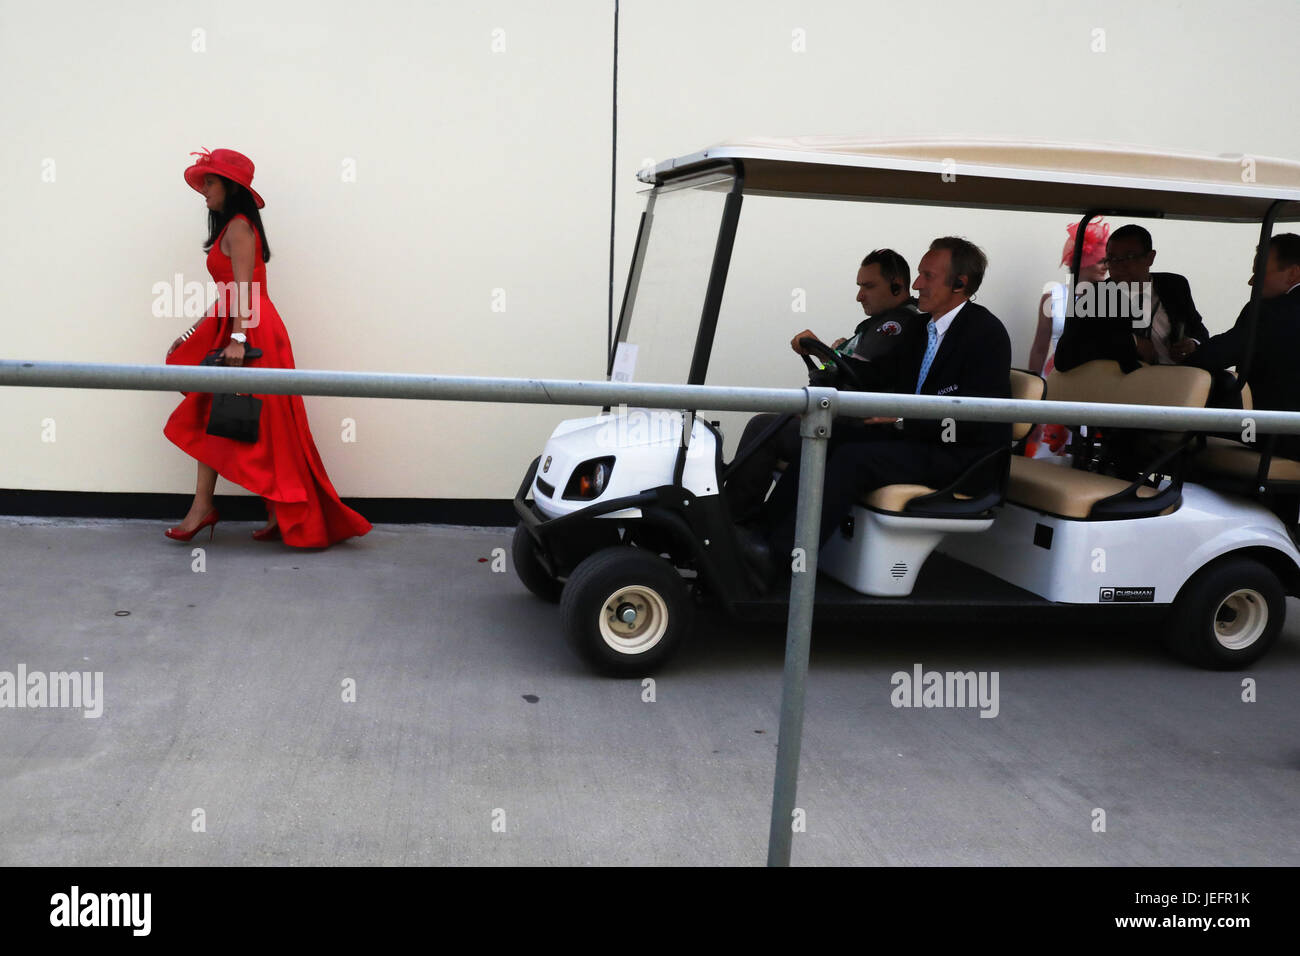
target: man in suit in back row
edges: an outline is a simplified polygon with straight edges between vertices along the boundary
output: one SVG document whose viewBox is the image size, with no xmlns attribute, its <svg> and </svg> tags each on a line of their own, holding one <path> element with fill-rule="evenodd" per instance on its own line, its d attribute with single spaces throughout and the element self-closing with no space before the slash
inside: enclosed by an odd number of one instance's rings
<svg viewBox="0 0 1300 956">
<path fill-rule="evenodd" d="M 1199 344 L 1209 340 L 1209 333 L 1193 301 L 1188 280 L 1180 274 L 1150 271 L 1156 255 L 1150 233 L 1141 226 L 1130 224 L 1116 230 L 1107 241 L 1107 263 L 1111 279 L 1129 286 L 1145 289 L 1149 281 L 1153 301 L 1145 304 L 1140 297 L 1133 307 L 1140 316 L 1149 304 L 1150 325 L 1133 331 L 1139 359 L 1150 364 L 1176 365 Z"/>
<path fill-rule="evenodd" d="M 1149 231 L 1131 223 L 1118 229 L 1108 237 L 1106 262 L 1111 282 L 1119 283 L 1122 289 L 1142 289 L 1136 299 L 1127 298 L 1120 315 L 1106 316 L 1101 304 L 1107 299 L 1096 286 L 1094 314 L 1068 316 L 1055 354 L 1054 367 L 1063 373 L 1094 359 L 1114 359 L 1126 373 L 1138 369 L 1141 362 L 1166 365 L 1179 364 L 1200 344 L 1211 338 L 1193 301 L 1188 280 L 1180 274 L 1150 271 L 1156 255 Z M 1150 325 L 1134 329 L 1132 317 L 1143 315 L 1149 307 Z M 1142 300 L 1148 288 L 1152 297 L 1149 303 Z"/>
<path fill-rule="evenodd" d="M 1265 271 L 1261 279 L 1261 300 L 1254 345 L 1245 379 L 1251 389 L 1254 408 L 1300 412 L 1300 247 L 1300 234 L 1286 233 L 1271 237 Z M 1246 359 L 1247 337 L 1246 321 L 1247 305 L 1240 313 L 1232 329 L 1209 339 L 1190 353 L 1184 364 L 1215 371 L 1242 364 Z M 1300 459 L 1300 435 L 1278 435 L 1276 453 L 1282 457 Z"/>
<path fill-rule="evenodd" d="M 923 332 L 876 361 L 887 363 L 886 379 L 898 383 L 896 391 L 931 395 L 1010 398 L 1011 345 L 1004 325 L 988 309 L 969 301 L 981 284 L 988 263 L 983 251 L 968 241 L 954 236 L 935 239 L 920 263 L 913 287 L 918 293 L 918 308 L 930 316 Z M 898 422 L 893 434 L 838 443 L 827 460 L 819 540 L 824 544 L 861 494 L 885 485 L 905 483 L 941 488 L 951 483 L 979 457 L 995 447 L 1009 448 L 1012 426 L 1004 423 L 959 421 L 949 430 L 939 420 L 906 419 Z M 781 477 L 760 518 L 772 560 L 785 563 L 793 548 L 799 465 L 797 458 Z M 872 418 L 866 424 L 893 423 L 893 418 Z"/>
</svg>

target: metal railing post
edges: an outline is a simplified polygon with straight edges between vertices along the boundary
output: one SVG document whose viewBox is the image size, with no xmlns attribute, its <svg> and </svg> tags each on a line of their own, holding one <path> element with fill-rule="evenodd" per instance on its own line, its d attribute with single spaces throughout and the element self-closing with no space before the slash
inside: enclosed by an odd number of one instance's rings
<svg viewBox="0 0 1300 956">
<path fill-rule="evenodd" d="M 774 555 L 775 560 L 798 561 L 793 567 L 788 619 L 780 720 L 768 854 L 768 866 L 788 866 L 790 862 L 808 666 L 815 593 L 827 446 L 838 393 L 832 388 L 807 388 L 808 407 L 799 428 L 802 437 L 794 554 L 784 556 Z"/>
</svg>

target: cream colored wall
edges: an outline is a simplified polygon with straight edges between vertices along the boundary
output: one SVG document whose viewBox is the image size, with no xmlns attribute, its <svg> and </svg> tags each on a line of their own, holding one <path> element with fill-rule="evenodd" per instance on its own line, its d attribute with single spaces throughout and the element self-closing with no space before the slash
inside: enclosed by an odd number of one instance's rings
<svg viewBox="0 0 1300 956">
<path fill-rule="evenodd" d="M 190 149 L 233 147 L 254 158 L 271 248 L 268 290 L 290 330 L 300 367 L 600 379 L 606 330 L 612 2 L 261 2 L 32 5 L 0 0 L 0 78 L 5 136 L 0 147 L 0 280 L 8 293 L 4 357 L 154 363 L 190 320 L 152 317 L 155 282 L 205 280 L 203 199 L 181 180 Z M 620 18 L 617 290 L 620 294 L 641 201 L 633 174 L 640 165 L 745 134 L 858 133 L 882 137 L 987 135 L 1146 144 L 1209 151 L 1300 157 L 1300 134 L 1283 91 L 1299 88 L 1300 70 L 1289 47 L 1300 13 L 1290 0 L 1240 6 L 1221 3 L 932 2 L 890 6 L 809 0 L 732 3 L 624 0 Z M 958 231 L 984 246 L 992 263 L 980 300 L 1004 319 L 1023 364 L 1042 282 L 1055 278 L 1065 222 L 1053 217 L 757 199 L 746 204 L 722 317 L 723 334 L 753 350 L 718 359 L 711 381 L 802 385 L 802 366 L 785 344 L 805 324 L 832 338 L 859 320 L 852 281 L 855 264 L 872 245 L 894 245 L 914 264 L 931 236 Z M 307 397 L 316 443 L 340 493 L 357 496 L 508 497 L 554 423 L 573 409 Z M 0 488 L 160 492 L 193 489 L 193 463 L 160 434 L 177 396 L 143 392 L 0 389 Z M 1247 228 L 1154 222 L 1159 267 L 1187 274 L 1212 331 L 1226 329 L 1243 299 L 1253 237 Z M 342 442 L 342 419 L 356 419 L 357 442 Z M 804 289 L 807 312 L 792 312 L 793 289 Z M 54 419 L 56 441 L 41 441 L 44 420 Z M 492 311 L 496 289 L 505 290 L 505 311 Z M 343 181 L 346 161 L 355 160 L 356 182 Z"/>
</svg>

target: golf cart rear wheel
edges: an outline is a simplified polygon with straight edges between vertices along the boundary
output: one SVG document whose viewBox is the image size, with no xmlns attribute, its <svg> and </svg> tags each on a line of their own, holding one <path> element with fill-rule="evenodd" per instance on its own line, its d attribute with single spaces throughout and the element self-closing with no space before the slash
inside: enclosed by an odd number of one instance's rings
<svg viewBox="0 0 1300 956">
<path fill-rule="evenodd" d="M 529 591 L 540 598 L 553 603 L 559 600 L 563 584 L 550 574 L 541 562 L 536 550 L 536 543 L 524 525 L 520 524 L 515 531 L 512 543 L 512 557 L 517 576 Z"/>
<path fill-rule="evenodd" d="M 1215 669 L 1233 669 L 1248 666 L 1262 657 L 1277 639 L 1285 617 L 1285 593 L 1275 574 L 1263 564 L 1247 557 L 1229 557 L 1200 570 L 1180 589 L 1165 638 L 1167 647 L 1176 655 L 1200 666 Z"/>
<path fill-rule="evenodd" d="M 688 588 L 675 568 L 665 560 L 646 551 L 625 545 L 597 551 L 578 565 L 565 586 L 561 600 L 561 615 L 566 638 L 577 653 L 597 671 L 614 676 L 641 676 L 663 663 L 675 650 L 691 629 L 694 609 Z"/>
</svg>

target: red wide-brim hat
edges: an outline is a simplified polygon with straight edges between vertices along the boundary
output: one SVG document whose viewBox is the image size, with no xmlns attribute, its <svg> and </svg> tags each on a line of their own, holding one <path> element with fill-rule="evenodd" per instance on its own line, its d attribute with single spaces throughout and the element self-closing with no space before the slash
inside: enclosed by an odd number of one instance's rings
<svg viewBox="0 0 1300 956">
<path fill-rule="evenodd" d="M 218 149 L 210 151 L 206 150 L 202 152 L 190 152 L 199 158 L 183 172 L 185 181 L 198 192 L 202 192 L 204 175 L 213 174 L 222 176 L 247 188 L 259 209 L 264 207 L 265 203 L 262 198 L 251 186 L 254 173 L 254 164 L 248 157 L 236 151 L 228 149 Z"/>
</svg>

